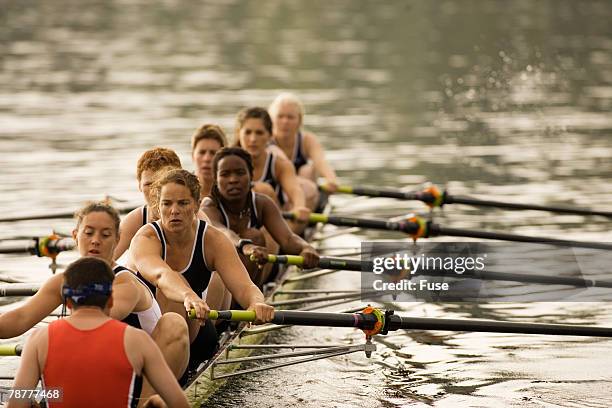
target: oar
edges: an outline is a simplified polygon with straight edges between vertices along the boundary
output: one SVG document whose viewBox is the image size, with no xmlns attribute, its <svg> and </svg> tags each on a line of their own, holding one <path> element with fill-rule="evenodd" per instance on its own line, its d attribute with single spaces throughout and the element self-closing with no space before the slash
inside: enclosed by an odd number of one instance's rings
<svg viewBox="0 0 612 408">
<path fill-rule="evenodd" d="M 271 323 L 283 325 L 317 326 L 330 327 L 352 327 L 362 329 L 369 335 L 380 334 L 386 334 L 390 331 L 403 330 L 425 330 L 489 332 L 531 334 L 612 337 L 612 327 L 600 327 L 553 324 L 507 322 L 491 320 L 465 319 L 422 318 L 399 316 L 392 311 L 384 311 L 368 307 L 360 313 L 340 313 L 276 310 Z M 214 319 L 255 322 L 255 311 L 245 311 L 231 310 L 221 311 L 211 310 L 208 317 Z"/>
<path fill-rule="evenodd" d="M 1 344 L 0 347 L 0 356 L 20 356 L 22 353 L 23 345 L 21 344 Z"/>
<path fill-rule="evenodd" d="M 5 222 L 13 222 L 31 220 L 61 219 L 74 217 L 75 211 L 55 210 L 57 211 L 48 211 L 40 213 L 26 214 L 21 215 L 0 217 L 0 223 Z M 116 206 L 115 208 L 121 213 L 127 213 L 133 210 L 139 206 L 132 204 L 130 205 Z"/>
<path fill-rule="evenodd" d="M 562 285 L 582 287 L 612 288 L 612 281 L 588 279 L 574 277 L 535 275 L 489 271 L 466 271 L 462 274 L 456 274 L 438 270 L 426 270 L 413 275 L 407 274 L 406 279 L 415 278 L 423 275 L 428 276 L 445 276 L 460 279 L 465 278 L 469 279 L 492 280 L 542 284 Z M 318 267 L 329 269 L 337 269 L 357 271 L 370 271 L 374 268 L 372 262 L 349 259 L 326 257 L 320 257 Z M 303 257 L 291 255 L 268 255 L 268 263 L 275 263 L 302 266 L 304 261 Z"/>
<path fill-rule="evenodd" d="M 421 201 L 431 207 L 441 207 L 446 204 L 462 204 L 483 207 L 491 207 L 515 210 L 533 210 L 544 211 L 568 214 L 587 215 L 595 215 L 612 218 L 612 211 L 592 210 L 594 209 L 567 206 L 515 203 L 478 199 L 465 196 L 458 196 L 450 195 L 447 191 L 441 192 L 436 186 L 432 186 L 420 191 L 405 192 L 400 190 L 363 187 L 339 186 L 337 192 L 342 193 L 368 196 L 373 197 L 383 197 L 394 198 L 404 200 L 412 200 Z M 328 191 L 324 185 L 319 186 L 323 191 Z"/>
<path fill-rule="evenodd" d="M 41 285 L 37 284 L 33 285 L 15 284 L 9 284 L 7 285 L 0 285 L 0 297 L 15 296 L 32 296 L 37 293 L 40 289 Z"/>
<path fill-rule="evenodd" d="M 74 249 L 76 245 L 72 238 L 60 238 L 57 234 L 52 234 L 45 237 L 35 237 L 29 240 L 23 242 L 10 245 L 0 245 L 0 254 L 6 254 L 27 253 L 41 257 L 44 256 L 54 257 L 61 252 Z"/>
<path fill-rule="evenodd" d="M 381 230 L 398 231 L 403 232 L 413 237 L 413 239 L 434 237 L 439 236 L 454 236 L 518 242 L 526 242 L 564 246 L 599 249 L 612 250 L 612 244 L 592 242 L 585 242 L 543 237 L 535 237 L 506 233 L 487 231 L 473 230 L 444 227 L 418 216 L 409 217 L 404 221 L 393 221 L 373 219 L 367 219 L 339 216 L 331 216 L 315 213 L 311 213 L 309 217 L 309 223 L 326 223 L 341 226 L 351 226 Z M 295 219 L 294 213 L 283 213 L 283 216 L 288 219 Z"/>
</svg>

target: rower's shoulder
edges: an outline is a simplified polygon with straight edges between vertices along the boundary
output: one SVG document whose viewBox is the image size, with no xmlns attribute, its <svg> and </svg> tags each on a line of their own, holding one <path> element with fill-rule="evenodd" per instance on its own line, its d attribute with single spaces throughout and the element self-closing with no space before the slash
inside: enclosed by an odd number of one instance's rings
<svg viewBox="0 0 612 408">
<path fill-rule="evenodd" d="M 271 143 L 266 148 L 268 152 L 272 153 L 275 157 L 277 156 L 281 156 L 287 158 L 287 157 L 283 150 L 276 144 Z"/>
<path fill-rule="evenodd" d="M 211 197 L 207 197 L 203 199 L 199 210 L 204 213 L 207 217 L 209 222 L 219 221 L 221 213 L 215 201 Z"/>
<path fill-rule="evenodd" d="M 272 206 L 276 207 L 276 204 L 268 195 L 255 192 L 255 204 L 258 210 L 264 209 L 268 207 L 268 206 Z"/>
<path fill-rule="evenodd" d="M 152 223 L 149 223 L 142 225 L 137 231 L 134 236 L 134 239 L 142 237 L 145 238 L 153 238 L 157 236 L 154 227 L 150 224 Z"/>
<path fill-rule="evenodd" d="M 320 145 L 320 143 L 317 137 L 313 132 L 307 131 L 302 131 L 302 144 L 305 151 L 309 151 L 312 147 L 316 145 Z"/>
</svg>

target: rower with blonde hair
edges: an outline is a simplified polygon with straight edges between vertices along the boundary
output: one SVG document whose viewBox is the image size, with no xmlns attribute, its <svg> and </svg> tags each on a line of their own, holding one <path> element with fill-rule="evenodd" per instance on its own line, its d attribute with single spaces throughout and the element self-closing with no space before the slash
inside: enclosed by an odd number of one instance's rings
<svg viewBox="0 0 612 408">
<path fill-rule="evenodd" d="M 324 177 L 327 191 L 333 192 L 337 190 L 337 183 L 335 171 L 329 164 L 325 158 L 324 151 L 316 136 L 311 132 L 303 131 L 302 128 L 305 112 L 303 104 L 293 93 L 281 93 L 274 100 L 268 109 L 273 122 L 273 141 L 293 163 L 298 175 L 308 180 L 316 181 L 317 176 Z M 302 183 L 304 189 L 309 190 L 312 186 Z"/>
</svg>

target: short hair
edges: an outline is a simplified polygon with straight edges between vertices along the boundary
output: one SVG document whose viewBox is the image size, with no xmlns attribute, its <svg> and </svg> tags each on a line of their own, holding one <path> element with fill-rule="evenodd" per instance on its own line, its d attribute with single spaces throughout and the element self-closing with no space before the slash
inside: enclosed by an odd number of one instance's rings
<svg viewBox="0 0 612 408">
<path fill-rule="evenodd" d="M 190 192 L 191 197 L 194 199 L 198 207 L 200 202 L 200 189 L 201 189 L 199 181 L 195 175 L 184 169 L 171 169 L 160 175 L 152 185 L 152 189 L 153 193 L 152 197 L 152 206 L 155 208 L 159 208 L 161 192 L 162 188 L 167 184 L 172 183 L 178 184 L 187 187 Z"/>
<path fill-rule="evenodd" d="M 137 170 L 136 172 L 137 180 L 141 181 L 142 173 L 147 170 L 156 172 L 166 167 L 177 168 L 182 168 L 181 161 L 176 152 L 170 149 L 162 147 L 155 147 L 144 152 L 140 157 L 137 163 Z"/>
<path fill-rule="evenodd" d="M 201 140 L 208 139 L 217 141 L 220 145 L 221 148 L 227 146 L 227 140 L 226 136 L 224 132 L 219 126 L 212 124 L 204 124 L 199 127 L 191 137 L 191 148 L 192 154 L 195 149 L 197 144 Z"/>
<path fill-rule="evenodd" d="M 289 103 L 295 105 L 298 109 L 299 117 L 302 122 L 305 114 L 305 109 L 303 104 L 299 98 L 294 94 L 287 92 L 283 92 L 276 97 L 270 105 L 268 109 L 271 117 L 275 117 L 279 107 L 283 103 Z"/>
<path fill-rule="evenodd" d="M 234 138 L 234 146 L 240 147 L 240 138 L 239 136 L 240 130 L 248 119 L 261 119 L 265 128 L 271 136 L 272 134 L 273 130 L 272 120 L 269 114 L 266 109 L 259 107 L 253 107 L 249 108 L 246 108 L 240 111 L 237 117 Z"/>
<path fill-rule="evenodd" d="M 215 181 L 214 183 L 216 184 L 216 179 L 218 171 L 218 166 L 220 161 L 224 158 L 230 156 L 236 156 L 242 159 L 246 163 L 250 177 L 252 180 L 254 168 L 252 160 L 252 156 L 245 150 L 240 147 L 234 147 L 226 147 L 219 150 L 215 155 L 213 159 L 212 165 L 213 177 Z"/>
<path fill-rule="evenodd" d="M 109 201 L 105 200 L 103 201 L 96 201 L 88 202 L 82 207 L 75 212 L 74 216 L 76 220 L 76 229 L 78 230 L 84 218 L 89 214 L 95 212 L 103 212 L 109 215 L 113 222 L 114 231 L 117 236 L 119 236 L 120 222 L 120 217 L 118 211 L 111 205 Z"/>
<path fill-rule="evenodd" d="M 240 147 L 227 147 L 219 150 L 215 155 L 212 163 L 213 179 L 213 183 L 210 196 L 216 204 L 217 203 L 221 202 L 221 194 L 219 190 L 217 182 L 218 166 L 220 161 L 225 158 L 231 156 L 236 156 L 243 160 L 246 164 L 250 178 L 252 181 L 254 168 L 252 161 L 252 156 L 245 150 Z"/>
<path fill-rule="evenodd" d="M 64 273 L 64 282 L 63 295 L 72 300 L 75 307 L 86 306 L 105 307 L 111 295 L 110 290 L 115 276 L 109 264 L 105 261 L 101 259 L 93 257 L 83 257 L 69 264 Z"/>
</svg>

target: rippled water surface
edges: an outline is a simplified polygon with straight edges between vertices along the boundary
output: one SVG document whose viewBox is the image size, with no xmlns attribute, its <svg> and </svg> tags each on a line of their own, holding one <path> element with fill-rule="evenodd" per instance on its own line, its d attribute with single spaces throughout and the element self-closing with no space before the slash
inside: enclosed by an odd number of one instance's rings
<svg viewBox="0 0 612 408">
<path fill-rule="evenodd" d="M 612 210 L 612 24 L 612 5 L 607 1 L 430 1 L 426 2 L 322 1 L 250 1 L 217 0 L 205 2 L 73 1 L 5 1 L 0 4 L 0 203 L 3 215 L 76 208 L 85 200 L 111 196 L 130 201 L 139 201 L 134 167 L 141 152 L 157 144 L 177 150 L 186 168 L 191 168 L 189 137 L 202 122 L 217 122 L 231 135 L 237 110 L 248 105 L 267 105 L 281 89 L 296 92 L 306 104 L 305 126 L 319 135 L 342 182 L 412 188 L 428 180 L 448 188 L 451 193 L 505 201 L 588 206 Z M 598 338 L 412 331 L 393 333 L 377 340 L 379 352 L 370 360 L 358 354 L 256 375 L 230 382 L 209 405 L 346 407 L 403 406 L 612 406 L 611 342 Z M 449 205 L 436 221 L 459 228 L 484 228 L 524 234 L 612 242 L 609 219 L 533 212 L 514 212 Z M 401 313 L 431 317 L 479 317 L 520 321 L 612 325 L 612 307 L 607 303 L 393 304 Z M 349 215 L 388 217 L 424 209 L 419 203 L 334 196 L 336 208 Z M 49 275 L 45 259 L 0 255 L 0 276 L 37 283 Z M 277 341 L 321 342 L 362 341 L 362 334 L 350 330 L 293 329 L 278 336 Z M 0 223 L 0 239 L 71 230 L 71 220 Z M 357 248 L 362 239 L 400 239 L 398 235 L 364 231 L 327 240 L 326 246 Z M 347 272 L 320 279 L 315 285 L 344 289 L 359 279 Z M 0 367 L 6 377 L 13 374 L 18 360 L 3 357 Z M 60 263 L 74 259 L 74 254 L 63 254 Z M 339 307 L 359 306 L 356 301 Z"/>
</svg>

